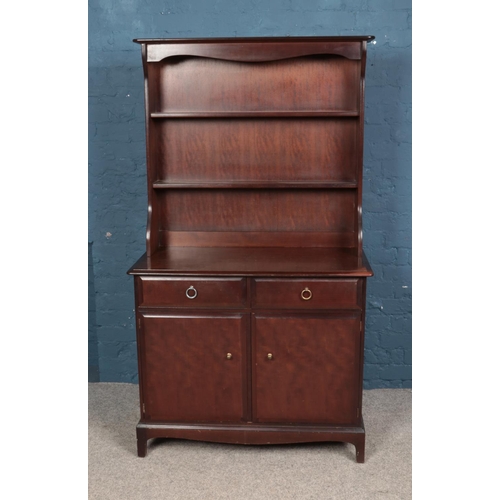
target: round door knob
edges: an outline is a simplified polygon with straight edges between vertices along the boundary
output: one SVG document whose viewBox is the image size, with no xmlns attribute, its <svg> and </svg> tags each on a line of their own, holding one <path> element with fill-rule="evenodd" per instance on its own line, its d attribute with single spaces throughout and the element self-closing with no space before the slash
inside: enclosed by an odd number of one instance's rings
<svg viewBox="0 0 500 500">
<path fill-rule="evenodd" d="M 233 355 L 231 353 L 227 353 L 226 356 L 227 359 L 230 360 L 232 359 Z"/>
<path fill-rule="evenodd" d="M 187 298 L 192 299 L 196 298 L 198 293 L 197 294 L 197 290 L 193 287 L 195 286 L 191 286 L 186 290 L 186 294 Z"/>
<path fill-rule="evenodd" d="M 273 359 L 273 355 L 272 353 L 268 353 L 267 355 L 267 359 L 271 360 Z"/>
<path fill-rule="evenodd" d="M 312 295 L 312 291 L 307 287 L 305 287 L 305 288 L 301 293 L 301 298 L 306 301 L 311 299 L 313 294 Z"/>
</svg>

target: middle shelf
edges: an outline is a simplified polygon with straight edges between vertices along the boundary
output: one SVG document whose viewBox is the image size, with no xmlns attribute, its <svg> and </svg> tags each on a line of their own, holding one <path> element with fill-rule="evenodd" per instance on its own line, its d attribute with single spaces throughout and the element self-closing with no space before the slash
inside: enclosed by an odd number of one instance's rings
<svg viewBox="0 0 500 500">
<path fill-rule="evenodd" d="M 334 118 L 351 117 L 359 117 L 360 113 L 356 110 L 295 110 L 291 111 L 271 110 L 253 110 L 247 111 L 244 110 L 240 111 L 180 111 L 150 112 L 150 119 L 181 118 L 281 118 L 285 118 L 330 117 Z"/>
<path fill-rule="evenodd" d="M 153 188 L 158 189 L 252 189 L 308 189 L 312 188 L 325 189 L 355 189 L 358 185 L 356 181 L 316 181 L 300 180 L 296 181 L 266 180 L 261 181 L 257 180 L 241 181 L 172 181 L 158 180 L 153 183 Z"/>
</svg>

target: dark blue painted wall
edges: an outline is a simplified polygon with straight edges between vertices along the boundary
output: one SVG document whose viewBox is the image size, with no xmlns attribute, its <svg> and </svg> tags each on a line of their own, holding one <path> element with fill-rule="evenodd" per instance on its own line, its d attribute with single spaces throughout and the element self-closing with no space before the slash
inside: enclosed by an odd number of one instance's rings
<svg viewBox="0 0 500 500">
<path fill-rule="evenodd" d="M 96 296 L 94 282 L 95 277 L 93 267 L 93 259 L 92 244 L 89 242 L 88 249 L 88 378 L 89 382 L 95 382 L 99 381 L 99 363 L 98 344 L 96 318 Z"/>
<path fill-rule="evenodd" d="M 143 95 L 143 81 L 140 47 L 130 41 L 136 37 L 298 36 L 371 34 L 377 36 L 377 43 L 369 45 L 366 78 L 364 221 L 365 249 L 376 275 L 368 282 L 365 387 L 411 387 L 411 2 L 406 0 L 195 0 L 173 1 L 149 0 L 89 0 L 89 240 L 92 244 L 92 281 L 94 286 L 95 312 L 90 316 L 89 335 L 95 332 L 101 381 L 137 382 L 137 370 L 134 322 L 133 283 L 125 272 L 145 250 L 146 182 Z"/>
</svg>

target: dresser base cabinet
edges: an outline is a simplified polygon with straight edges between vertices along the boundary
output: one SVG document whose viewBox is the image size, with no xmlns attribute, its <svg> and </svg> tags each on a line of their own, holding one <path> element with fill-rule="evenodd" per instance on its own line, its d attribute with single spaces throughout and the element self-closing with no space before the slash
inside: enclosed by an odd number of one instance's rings
<svg viewBox="0 0 500 500">
<path fill-rule="evenodd" d="M 323 441 L 340 441 L 355 444 L 357 462 L 363 462 L 365 437 L 362 413 L 365 277 L 324 278 L 246 277 L 175 277 L 142 275 L 139 263 L 130 272 L 135 275 L 137 332 L 140 373 L 141 419 L 137 427 L 138 456 L 145 457 L 148 439 L 159 437 L 257 445 Z M 226 290 L 233 291 L 230 299 Z M 162 292 L 156 297 L 153 291 Z"/>
<path fill-rule="evenodd" d="M 137 426 L 138 456 L 145 457 L 149 438 L 171 438 L 251 445 L 338 441 L 354 444 L 357 462 L 364 462 L 365 444 L 362 403 L 366 281 L 373 273 L 363 251 L 362 222 L 364 83 L 368 37 L 294 37 L 203 39 L 140 39 L 144 72 L 148 206 L 145 254 L 128 271 L 134 278 L 141 418 Z"/>
</svg>

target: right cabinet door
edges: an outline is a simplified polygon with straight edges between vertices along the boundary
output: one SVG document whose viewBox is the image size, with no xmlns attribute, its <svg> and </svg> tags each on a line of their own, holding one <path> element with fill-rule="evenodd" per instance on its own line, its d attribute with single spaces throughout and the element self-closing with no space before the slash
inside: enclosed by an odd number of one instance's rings
<svg viewBox="0 0 500 500">
<path fill-rule="evenodd" d="M 356 424 L 359 420 L 360 374 L 361 355 L 360 350 L 360 313 L 350 312 L 337 315 L 305 314 L 292 313 L 283 315 L 259 313 L 253 315 L 253 380 L 252 385 L 254 422 L 274 423 Z"/>
</svg>

